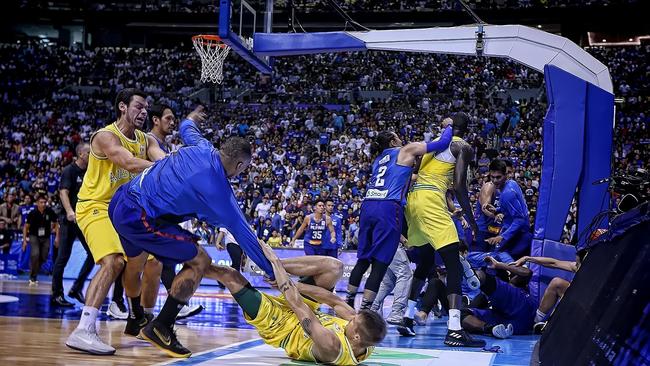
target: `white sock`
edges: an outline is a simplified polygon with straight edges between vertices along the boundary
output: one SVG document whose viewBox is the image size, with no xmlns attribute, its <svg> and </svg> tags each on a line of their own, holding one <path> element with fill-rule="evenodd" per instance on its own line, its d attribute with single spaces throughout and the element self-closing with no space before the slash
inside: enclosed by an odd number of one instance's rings
<svg viewBox="0 0 650 366">
<path fill-rule="evenodd" d="M 93 307 L 88 306 L 84 306 L 82 310 L 82 314 L 77 329 L 95 330 L 95 324 L 98 312 L 98 309 Z"/>
<path fill-rule="evenodd" d="M 449 330 L 458 331 L 462 329 L 461 326 L 461 318 L 460 320 L 461 311 L 458 309 L 449 309 L 449 313 L 448 328 Z"/>
<path fill-rule="evenodd" d="M 415 307 L 417 302 L 409 299 L 407 303 L 407 309 L 404 316 L 407 318 L 413 319 L 414 317 L 415 311 Z"/>
<path fill-rule="evenodd" d="M 144 308 L 144 312 L 149 314 L 153 314 L 153 312 L 154 308 L 152 307 L 148 308 Z"/>
<path fill-rule="evenodd" d="M 546 318 L 546 314 L 542 312 L 538 309 L 536 311 L 536 315 L 534 319 L 534 322 L 537 323 L 542 321 Z"/>
</svg>

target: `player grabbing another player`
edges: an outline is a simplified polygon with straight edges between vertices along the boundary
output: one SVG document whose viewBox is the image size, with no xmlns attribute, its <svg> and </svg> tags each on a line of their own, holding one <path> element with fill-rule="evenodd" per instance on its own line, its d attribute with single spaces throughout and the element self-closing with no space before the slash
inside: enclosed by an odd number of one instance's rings
<svg viewBox="0 0 650 366">
<path fill-rule="evenodd" d="M 371 153 L 375 158 L 372 167 L 372 175 L 367 188 L 366 196 L 361 206 L 359 240 L 357 255 L 358 260 L 350 275 L 347 298 L 347 304 L 353 307 L 357 291 L 364 273 L 372 266 L 370 274 L 365 284 L 363 299 L 360 309 L 370 309 L 375 299 L 382 280 L 397 250 L 402 230 L 403 211 L 405 196 L 412 175 L 414 162 L 418 156 L 448 148 L 452 138 L 452 129 L 447 126 L 440 139 L 429 143 L 417 142 L 403 146 L 402 141 L 394 132 L 386 131 L 379 134 L 371 146 Z M 449 124 L 450 120 L 446 119 L 444 123 Z"/>
<path fill-rule="evenodd" d="M 169 295 L 157 318 L 143 328 L 139 335 L 173 357 L 189 357 L 192 353 L 179 343 L 173 330 L 174 323 L 180 310 L 188 301 L 198 286 L 211 259 L 197 243 L 198 239 L 177 224 L 195 218 L 217 227 L 224 227 L 231 232 L 246 254 L 268 274 L 272 275 L 272 268 L 262 251 L 238 204 L 229 182 L 230 178 L 237 176 L 249 166 L 251 158 L 251 147 L 246 139 L 233 137 L 225 141 L 218 150 L 200 134 L 195 122 L 205 120 L 205 115 L 200 106 L 181 122 L 179 130 L 185 146 L 158 162 L 118 190 L 112 200 L 109 209 L 110 219 L 123 240 L 124 251 L 128 257 L 127 272 L 136 273 L 142 270 L 145 258 L 143 252 L 148 252 L 166 264 L 184 263 L 184 267 L 174 278 Z M 139 284 L 138 278 L 134 277 L 133 283 L 124 284 L 131 299 L 138 296 Z M 142 309 L 135 308 L 137 318 L 142 316 Z"/>
<path fill-rule="evenodd" d="M 68 347 L 94 354 L 105 355 L 113 354 L 115 349 L 101 341 L 97 333 L 95 325 L 98 310 L 106 296 L 109 288 L 121 272 L 125 266 L 124 253 L 120 239 L 108 216 L 108 205 L 115 191 L 136 174 L 153 165 L 151 161 L 162 159 L 165 155 L 153 138 L 148 136 L 140 130 L 146 121 L 148 104 L 144 93 L 135 89 L 127 88 L 118 92 L 114 105 L 118 120 L 93 134 L 90 141 L 90 153 L 89 164 L 78 195 L 78 202 L 76 206 L 76 219 L 95 261 L 100 267 L 87 289 L 86 300 L 78 326 L 65 342 Z M 157 292 L 158 287 L 150 289 Z"/>
<path fill-rule="evenodd" d="M 279 297 L 271 296 L 254 289 L 251 285 L 240 273 L 229 267 L 212 265 L 208 271 L 208 276 L 223 283 L 229 290 L 243 311 L 246 321 L 255 327 L 265 343 L 275 347 L 283 348 L 290 359 L 335 365 L 356 365 L 370 356 L 375 345 L 386 336 L 386 325 L 380 315 L 372 311 L 364 310 L 357 313 L 337 296 L 332 293 L 332 289 L 343 274 L 343 264 L 335 258 L 320 256 L 309 256 L 280 260 L 269 246 L 259 242 L 272 265 L 276 278 L 277 287 L 283 294 Z M 336 316 L 325 314 L 318 311 L 320 303 L 328 305 L 335 311 Z M 309 279 L 314 285 L 299 282 L 295 283 L 289 278 L 287 273 Z"/>
<path fill-rule="evenodd" d="M 157 142 L 160 148 L 167 154 L 172 153 L 172 147 L 166 138 L 171 135 L 176 124 L 176 118 L 171 107 L 165 104 L 155 104 L 148 110 L 150 118 L 150 125 L 151 129 L 148 135 L 154 138 Z M 176 274 L 174 266 L 169 264 L 162 264 L 161 280 L 168 293 L 171 289 L 173 280 Z M 180 312 L 177 319 L 184 319 L 199 314 L 203 309 L 203 305 L 196 305 L 192 306 L 186 305 Z M 155 297 L 152 298 L 142 299 L 142 304 L 146 313 L 151 313 L 153 309 L 146 306 L 152 307 L 156 299 Z"/>
<path fill-rule="evenodd" d="M 449 147 L 441 153 L 423 155 L 417 179 L 409 195 L 406 210 L 406 216 L 408 224 L 408 245 L 414 246 L 432 245 L 442 258 L 447 270 L 447 281 L 449 308 L 448 330 L 444 343 L 456 347 L 483 347 L 486 342 L 472 339 L 461 327 L 460 311 L 461 305 L 461 282 L 464 270 L 469 281 L 478 287 L 478 280 L 467 263 L 459 256 L 459 236 L 447 206 L 446 193 L 451 187 L 473 232 L 479 231 L 472 213 L 468 195 L 467 181 L 467 172 L 473 153 L 471 146 L 461 138 L 468 129 L 469 117 L 463 113 L 457 113 L 453 118 L 453 140 Z M 414 326 L 415 301 L 409 299 L 403 325 L 397 328 L 402 335 L 415 336 Z M 426 271 L 415 271 L 411 287 L 411 295 L 420 291 L 424 283 Z M 419 259 L 426 264 L 424 268 L 432 268 L 434 261 L 433 253 Z"/>
</svg>

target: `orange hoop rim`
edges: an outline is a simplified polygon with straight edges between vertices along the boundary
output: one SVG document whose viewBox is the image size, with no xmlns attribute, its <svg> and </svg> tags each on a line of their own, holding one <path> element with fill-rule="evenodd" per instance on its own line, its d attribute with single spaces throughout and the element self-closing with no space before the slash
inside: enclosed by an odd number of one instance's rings
<svg viewBox="0 0 650 366">
<path fill-rule="evenodd" d="M 200 34 L 202 35 L 198 35 L 192 36 L 193 43 L 199 41 L 202 45 L 214 47 L 226 48 L 227 46 L 218 35 L 208 35 Z"/>
</svg>

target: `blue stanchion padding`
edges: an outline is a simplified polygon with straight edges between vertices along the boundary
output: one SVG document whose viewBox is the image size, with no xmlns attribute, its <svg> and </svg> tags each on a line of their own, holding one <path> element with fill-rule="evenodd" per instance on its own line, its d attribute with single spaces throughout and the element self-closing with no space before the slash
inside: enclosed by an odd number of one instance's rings
<svg viewBox="0 0 650 366">
<path fill-rule="evenodd" d="M 547 93 L 548 107 L 543 126 L 543 158 L 539 189 L 539 197 L 535 221 L 534 238 L 542 240 L 545 236 L 546 221 L 548 216 L 549 206 L 549 202 L 546 198 L 550 196 L 551 188 L 553 181 L 553 167 L 555 163 L 554 135 L 555 131 L 555 123 L 556 123 L 554 98 L 552 85 L 553 81 L 549 75 L 545 75 Z"/>
<path fill-rule="evenodd" d="M 614 95 L 588 83 L 587 88 L 587 99 L 583 172 L 579 195 L 579 209 L 577 233 L 581 233 L 590 225 L 593 218 L 600 212 L 608 209 L 610 197 L 607 184 L 593 185 L 592 183 L 600 179 L 606 178 L 611 175 L 611 167 L 614 109 Z M 605 217 L 593 228 L 607 228 L 607 217 Z M 588 239 L 589 235 L 584 235 L 577 247 L 582 247 L 585 239 Z"/>
<path fill-rule="evenodd" d="M 552 88 L 553 102 L 555 120 L 553 141 L 554 157 L 552 172 L 552 181 L 547 195 L 540 194 L 539 201 L 548 203 L 548 211 L 543 219 L 546 223 L 539 227 L 544 227 L 544 238 L 556 241 L 560 240 L 569 210 L 573 198 L 581 176 L 584 150 L 584 132 L 587 85 L 585 81 L 556 67 L 547 65 L 545 69 L 545 78 L 551 82 L 546 88 Z M 549 142 L 544 141 L 545 149 Z"/>
<path fill-rule="evenodd" d="M 574 278 L 574 273 L 562 270 L 543 267 L 538 265 L 530 264 L 530 268 L 533 272 L 533 276 L 530 283 L 530 294 L 541 300 L 541 298 L 552 279 L 558 277 L 570 281 Z M 561 260 L 574 262 L 576 258 L 576 250 L 575 246 L 565 244 L 550 240 L 534 240 L 531 252 L 531 256 L 537 256 L 553 258 Z"/>
<path fill-rule="evenodd" d="M 345 32 L 315 32 L 313 33 L 255 33 L 254 37 L 253 50 L 256 55 L 261 56 L 282 56 L 315 53 L 336 52 L 363 51 L 367 49 L 365 43 L 359 39 L 352 36 Z"/>
</svg>

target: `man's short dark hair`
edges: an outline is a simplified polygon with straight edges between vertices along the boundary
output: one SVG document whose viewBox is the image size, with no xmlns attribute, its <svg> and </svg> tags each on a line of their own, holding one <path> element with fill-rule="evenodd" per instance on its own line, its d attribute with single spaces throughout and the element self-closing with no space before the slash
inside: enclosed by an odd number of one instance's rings
<svg viewBox="0 0 650 366">
<path fill-rule="evenodd" d="M 381 315 L 374 311 L 370 310 L 360 310 L 358 314 L 363 325 L 359 327 L 363 344 L 372 345 L 377 344 L 385 338 L 387 331 L 386 323 Z"/>
<path fill-rule="evenodd" d="M 470 118 L 465 112 L 459 112 L 452 116 L 453 124 L 454 136 L 460 136 L 464 135 L 467 131 L 470 120 Z"/>
<path fill-rule="evenodd" d="M 316 199 L 313 204 L 315 206 L 319 203 L 321 203 L 325 204 L 325 201 L 323 199 L 319 197 L 319 198 Z"/>
<path fill-rule="evenodd" d="M 507 168 L 513 168 L 514 166 L 514 165 L 511 160 L 507 159 L 504 159 L 504 163 L 505 162 Z"/>
<path fill-rule="evenodd" d="M 119 108 L 119 103 L 122 102 L 128 106 L 132 100 L 135 95 L 140 96 L 146 99 L 146 94 L 142 91 L 138 89 L 132 88 L 124 88 L 118 92 L 115 99 L 114 107 L 118 118 L 122 115 Z"/>
<path fill-rule="evenodd" d="M 505 175 L 507 171 L 507 166 L 504 160 L 496 159 L 490 162 L 489 169 L 491 171 L 497 171 L 501 172 Z"/>
<path fill-rule="evenodd" d="M 160 119 L 162 116 L 165 110 L 168 109 L 173 111 L 171 107 L 169 105 L 165 104 L 154 104 L 154 105 L 150 107 L 147 109 L 148 115 L 148 128 L 149 130 L 153 129 L 154 125 L 153 118 L 156 117 Z"/>
<path fill-rule="evenodd" d="M 250 159 L 252 154 L 251 150 L 251 146 L 249 142 L 245 139 L 241 137 L 229 137 L 221 146 L 220 151 L 227 156 L 231 158 L 236 159 L 246 160 Z"/>
</svg>

